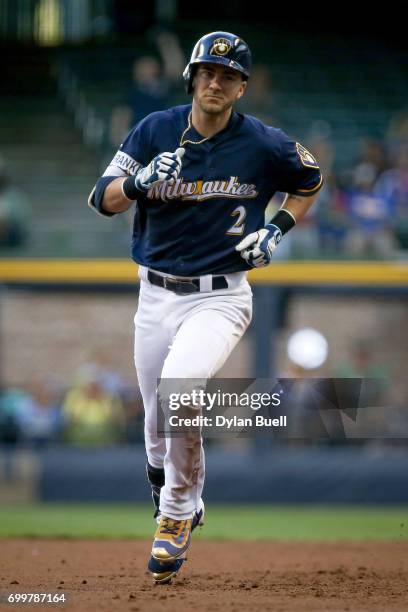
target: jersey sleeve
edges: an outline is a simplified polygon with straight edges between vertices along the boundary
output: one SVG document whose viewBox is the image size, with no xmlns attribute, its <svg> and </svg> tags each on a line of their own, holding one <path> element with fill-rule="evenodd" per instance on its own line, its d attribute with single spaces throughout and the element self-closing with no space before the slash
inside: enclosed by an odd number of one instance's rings
<svg viewBox="0 0 408 612">
<path fill-rule="evenodd" d="M 323 183 L 323 178 L 317 161 L 313 155 L 301 144 L 292 140 L 283 132 L 279 130 L 280 150 L 280 157 L 279 166 L 280 170 L 279 181 L 279 191 L 299 196 L 307 197 L 313 195 L 319 191 Z"/>
<path fill-rule="evenodd" d="M 131 176 L 136 174 L 140 168 L 148 164 L 150 160 L 149 128 L 147 117 L 131 130 L 102 175 L 98 180 L 88 199 L 88 206 L 102 216 L 109 217 L 115 216 L 116 213 L 109 213 L 102 208 L 102 203 L 105 190 L 108 185 L 115 179 L 122 176 Z"/>
</svg>

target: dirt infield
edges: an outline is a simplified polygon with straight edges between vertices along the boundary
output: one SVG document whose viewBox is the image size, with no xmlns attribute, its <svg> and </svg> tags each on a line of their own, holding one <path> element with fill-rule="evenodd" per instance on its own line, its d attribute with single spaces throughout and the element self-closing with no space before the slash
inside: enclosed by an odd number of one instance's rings
<svg viewBox="0 0 408 612">
<path fill-rule="evenodd" d="M 404 611 L 408 610 L 408 542 L 339 542 L 335 543 L 228 542 L 201 541 L 196 539 L 192 545 L 187 562 L 171 585 L 155 586 L 145 568 L 151 541 L 92 541 L 8 540 L 0 542 L 0 591 L 3 603 L 8 593 L 65 593 L 68 601 L 65 605 L 0 604 L 0 610 L 60 609 L 90 612 L 99 610 L 140 612 L 215 611 L 271 610 L 288 612 L 305 611 Z"/>
</svg>

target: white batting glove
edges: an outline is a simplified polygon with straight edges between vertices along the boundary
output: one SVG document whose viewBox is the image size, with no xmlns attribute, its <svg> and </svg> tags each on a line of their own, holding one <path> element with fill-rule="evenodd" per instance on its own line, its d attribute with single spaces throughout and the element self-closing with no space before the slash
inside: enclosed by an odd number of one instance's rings
<svg viewBox="0 0 408 612">
<path fill-rule="evenodd" d="M 247 262 L 247 263 L 253 267 L 263 267 L 269 265 L 271 262 L 273 253 L 282 238 L 282 234 L 280 229 L 277 226 L 269 224 L 264 228 L 245 237 L 235 248 Z"/>
<path fill-rule="evenodd" d="M 147 191 L 159 183 L 165 182 L 171 185 L 176 181 L 181 170 L 182 164 L 182 158 L 185 152 L 185 149 L 180 147 L 173 153 L 169 152 L 165 152 L 158 155 L 145 167 L 138 172 L 135 178 L 135 184 L 136 188 L 142 191 Z"/>
</svg>

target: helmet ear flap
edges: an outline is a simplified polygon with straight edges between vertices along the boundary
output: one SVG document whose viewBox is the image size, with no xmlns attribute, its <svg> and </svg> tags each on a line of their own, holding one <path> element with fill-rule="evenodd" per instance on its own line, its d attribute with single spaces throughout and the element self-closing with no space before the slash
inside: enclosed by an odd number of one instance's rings
<svg viewBox="0 0 408 612">
<path fill-rule="evenodd" d="M 190 62 L 185 68 L 183 72 L 183 77 L 185 88 L 186 93 L 189 94 L 192 92 L 192 84 L 193 76 L 192 65 Z"/>
<path fill-rule="evenodd" d="M 197 65 L 196 65 L 189 63 L 186 67 L 183 73 L 183 77 L 185 84 L 185 89 L 187 94 L 191 94 L 193 92 L 194 86 L 193 88 L 193 83 L 195 76 L 196 71 L 197 69 Z"/>
<path fill-rule="evenodd" d="M 189 93 L 192 93 L 194 90 L 194 82 L 197 71 L 198 65 L 192 65 L 190 68 L 189 90 L 188 94 Z"/>
</svg>

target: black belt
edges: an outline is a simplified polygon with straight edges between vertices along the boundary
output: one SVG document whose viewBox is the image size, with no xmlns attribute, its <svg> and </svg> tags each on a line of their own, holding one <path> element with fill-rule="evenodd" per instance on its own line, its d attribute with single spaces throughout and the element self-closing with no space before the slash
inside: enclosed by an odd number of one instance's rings
<svg viewBox="0 0 408 612">
<path fill-rule="evenodd" d="M 157 286 L 167 289 L 179 295 L 185 295 L 197 292 L 200 292 L 200 278 L 193 278 L 186 280 L 178 278 L 173 278 L 157 274 L 149 270 L 147 276 L 150 283 Z M 228 284 L 227 279 L 223 276 L 212 276 L 212 290 L 224 289 L 228 288 Z"/>
</svg>

